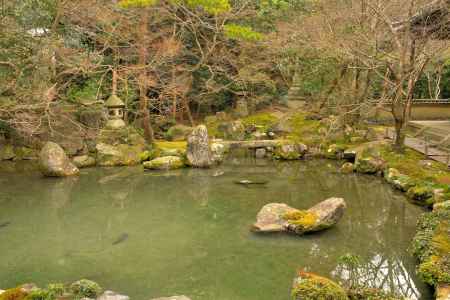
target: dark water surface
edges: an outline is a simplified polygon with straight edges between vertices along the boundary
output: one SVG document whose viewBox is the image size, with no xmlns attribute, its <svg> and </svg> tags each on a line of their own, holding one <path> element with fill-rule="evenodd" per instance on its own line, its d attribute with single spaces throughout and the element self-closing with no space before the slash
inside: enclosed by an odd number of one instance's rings
<svg viewBox="0 0 450 300">
<path fill-rule="evenodd" d="M 337 174 L 337 166 L 327 161 L 311 161 L 291 163 L 257 163 L 248 161 L 235 166 L 232 162 L 217 169 L 207 170 L 187 170 L 168 172 L 144 172 L 139 168 L 85 169 L 79 178 L 59 179 L 47 179 L 34 172 L 16 171 L 8 166 L 0 168 L 0 224 L 9 224 L 0 228 L 0 288 L 5 289 L 27 281 L 42 285 L 52 282 L 69 282 L 82 278 L 92 279 L 105 287 L 129 295 L 136 300 L 146 300 L 156 297 L 184 294 L 195 300 L 289 300 L 291 283 L 297 269 L 302 268 L 343 282 L 357 272 L 362 282 L 389 290 L 393 290 L 415 299 L 431 299 L 430 292 L 415 275 L 415 262 L 407 250 L 415 231 L 416 219 L 423 210 L 408 203 L 403 196 L 375 177 Z M 303 237 L 280 235 L 259 236 L 248 231 L 260 207 L 271 202 L 283 202 L 298 208 L 307 208 L 331 196 L 344 197 L 348 206 L 345 216 L 337 226 L 327 231 Z M 351 272 L 337 262 L 338 257 L 348 253 L 359 255 L 363 266 Z M 267 186 L 244 187 L 232 182 L 240 179 L 269 180 Z M 218 170 L 225 171 L 222 176 L 214 177 Z"/>
</svg>

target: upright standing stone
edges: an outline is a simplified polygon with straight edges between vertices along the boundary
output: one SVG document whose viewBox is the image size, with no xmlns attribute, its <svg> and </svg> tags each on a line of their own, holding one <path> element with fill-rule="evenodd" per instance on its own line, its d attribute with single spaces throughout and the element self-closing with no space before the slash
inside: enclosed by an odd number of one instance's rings
<svg viewBox="0 0 450 300">
<path fill-rule="evenodd" d="M 192 132 L 188 137 L 187 154 L 187 158 L 189 165 L 199 168 L 207 168 L 211 167 L 214 163 L 209 145 L 208 132 L 206 126 L 202 125 L 198 125 Z"/>
<path fill-rule="evenodd" d="M 39 156 L 39 163 L 41 172 L 46 176 L 51 177 L 61 177 L 75 175 L 79 174 L 79 169 L 74 165 L 71 162 L 62 148 L 58 144 L 51 142 L 47 142 L 42 149 Z"/>
</svg>

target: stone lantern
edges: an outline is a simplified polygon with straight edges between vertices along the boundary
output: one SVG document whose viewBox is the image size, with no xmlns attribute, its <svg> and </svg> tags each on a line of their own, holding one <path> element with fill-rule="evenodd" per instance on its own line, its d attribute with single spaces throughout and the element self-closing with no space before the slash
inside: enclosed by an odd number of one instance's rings
<svg viewBox="0 0 450 300">
<path fill-rule="evenodd" d="M 108 99 L 105 104 L 108 114 L 108 118 L 107 127 L 111 128 L 112 129 L 120 128 L 126 126 L 126 125 L 123 119 L 124 119 L 125 104 L 124 103 L 119 97 L 114 94 L 113 93 Z"/>
</svg>

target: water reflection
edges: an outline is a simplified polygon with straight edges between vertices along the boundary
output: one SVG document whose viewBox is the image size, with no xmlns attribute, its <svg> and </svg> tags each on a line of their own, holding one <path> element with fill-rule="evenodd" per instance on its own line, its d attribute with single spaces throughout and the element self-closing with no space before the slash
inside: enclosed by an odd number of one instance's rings
<svg viewBox="0 0 450 300">
<path fill-rule="evenodd" d="M 414 281 L 410 275 L 412 270 L 409 270 L 405 267 L 401 258 L 391 257 L 384 257 L 381 255 L 375 255 L 368 261 L 354 268 L 343 263 L 338 265 L 332 273 L 333 276 L 340 279 L 348 285 L 351 286 L 362 286 L 376 288 L 389 292 L 394 292 L 410 299 L 416 300 L 421 299 L 421 295 Z"/>
</svg>

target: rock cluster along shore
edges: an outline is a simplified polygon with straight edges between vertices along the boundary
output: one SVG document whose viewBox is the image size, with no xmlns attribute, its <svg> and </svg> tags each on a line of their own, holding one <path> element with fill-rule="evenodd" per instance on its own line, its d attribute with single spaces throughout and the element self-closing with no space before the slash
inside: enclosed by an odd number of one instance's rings
<svg viewBox="0 0 450 300">
<path fill-rule="evenodd" d="M 95 282 L 86 279 L 82 279 L 71 284 L 62 284 L 58 283 L 54 284 L 50 284 L 45 288 L 40 288 L 33 284 L 26 284 L 7 290 L 0 290 L 0 300 L 42 300 L 73 299 L 96 300 L 130 300 L 129 296 L 124 295 L 108 290 L 104 291 L 102 287 Z M 191 300 L 187 297 L 183 295 L 179 296 L 156 298 L 150 300 Z"/>
</svg>

